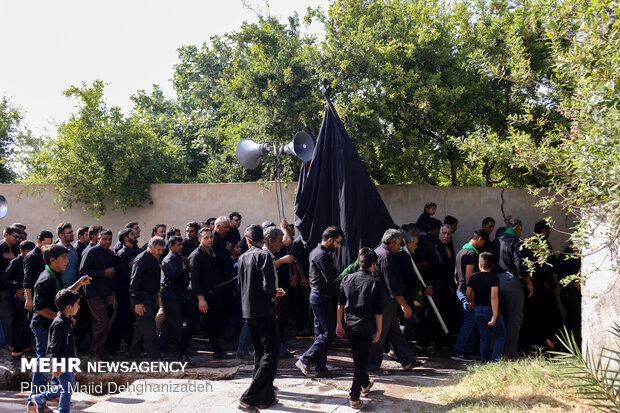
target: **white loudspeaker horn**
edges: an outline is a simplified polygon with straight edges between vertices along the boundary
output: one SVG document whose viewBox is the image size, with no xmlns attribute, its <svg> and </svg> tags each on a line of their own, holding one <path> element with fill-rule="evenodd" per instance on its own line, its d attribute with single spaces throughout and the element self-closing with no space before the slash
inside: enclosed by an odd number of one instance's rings
<svg viewBox="0 0 620 413">
<path fill-rule="evenodd" d="M 243 139 L 236 145 L 236 156 L 243 167 L 250 169 L 255 169 L 259 164 L 262 157 L 269 152 L 271 148 L 271 144 L 259 144 L 249 139 Z"/>
<path fill-rule="evenodd" d="M 301 131 L 296 134 L 291 142 L 281 148 L 281 153 L 290 155 L 294 155 L 301 159 L 302 161 L 306 162 L 311 160 L 313 155 L 314 149 L 314 141 L 312 137 L 306 132 Z"/>
<path fill-rule="evenodd" d="M 8 210 L 8 203 L 6 199 L 3 195 L 0 195 L 0 218 L 4 218 L 7 214 Z"/>
</svg>

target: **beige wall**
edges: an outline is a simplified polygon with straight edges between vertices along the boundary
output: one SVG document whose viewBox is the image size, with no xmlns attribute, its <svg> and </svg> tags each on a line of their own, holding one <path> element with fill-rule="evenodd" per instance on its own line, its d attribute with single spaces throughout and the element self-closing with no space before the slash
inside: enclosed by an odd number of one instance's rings
<svg viewBox="0 0 620 413">
<path fill-rule="evenodd" d="M 152 205 L 128 210 L 126 214 L 110 208 L 107 214 L 98 220 L 83 211 L 78 204 L 64 212 L 54 200 L 56 195 L 52 186 L 45 187 L 40 194 L 23 193 L 24 186 L 19 184 L 0 184 L 0 194 L 5 196 L 8 201 L 8 213 L 0 225 L 5 226 L 18 221 L 27 225 L 30 240 L 35 238 L 37 232 L 43 229 L 54 230 L 58 222 L 71 222 L 75 227 L 97 223 L 112 229 L 115 234 L 129 221 L 138 221 L 143 231 L 140 242 L 145 242 L 149 237 L 151 228 L 158 222 L 184 229 L 185 223 L 192 220 L 201 221 L 236 210 L 243 215 L 242 229 L 252 223 L 278 219 L 275 185 L 266 187 L 256 183 L 237 183 L 233 184 L 157 184 L 152 186 Z M 423 185 L 385 185 L 378 188 L 393 218 L 398 225 L 416 221 L 426 201 L 432 201 L 438 204 L 436 217 L 442 220 L 447 215 L 452 215 L 460 219 L 459 228 L 455 235 L 455 244 L 457 248 L 465 242 L 472 231 L 478 227 L 485 216 L 492 216 L 500 226 L 502 216 L 500 207 L 502 189 L 477 187 L 438 187 Z M 524 223 L 524 236 L 530 235 L 536 221 L 547 215 L 534 206 L 535 198 L 525 190 L 505 189 L 504 194 L 504 210 L 506 214 L 521 218 Z M 283 188 L 286 216 L 292 224 L 296 183 L 292 183 Z M 555 217 L 559 229 L 566 230 L 569 223 L 560 210 L 554 210 L 550 213 Z M 556 249 L 563 249 L 564 237 L 555 232 L 550 240 Z"/>
</svg>

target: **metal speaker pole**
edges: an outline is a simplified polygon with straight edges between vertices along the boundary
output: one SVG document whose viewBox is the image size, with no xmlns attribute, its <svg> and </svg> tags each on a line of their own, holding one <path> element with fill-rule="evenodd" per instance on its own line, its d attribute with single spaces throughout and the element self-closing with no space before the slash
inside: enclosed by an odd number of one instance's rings
<svg viewBox="0 0 620 413">
<path fill-rule="evenodd" d="M 296 156 L 305 162 L 310 161 L 312 158 L 314 150 L 314 141 L 310 134 L 302 131 L 297 133 L 291 142 L 281 148 L 281 152 L 288 155 L 292 155 Z"/>
<path fill-rule="evenodd" d="M 0 218 L 4 218 L 7 215 L 8 211 L 8 203 L 6 199 L 3 195 L 0 195 Z"/>
<path fill-rule="evenodd" d="M 259 164 L 262 157 L 269 152 L 271 148 L 271 144 L 260 144 L 255 142 L 250 139 L 243 139 L 236 145 L 236 156 L 243 167 L 250 169 L 255 169 Z"/>
</svg>

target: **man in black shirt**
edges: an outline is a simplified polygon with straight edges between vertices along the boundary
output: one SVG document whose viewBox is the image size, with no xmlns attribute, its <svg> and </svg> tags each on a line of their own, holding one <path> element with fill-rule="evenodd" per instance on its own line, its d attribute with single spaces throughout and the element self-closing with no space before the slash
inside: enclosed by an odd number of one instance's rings
<svg viewBox="0 0 620 413">
<path fill-rule="evenodd" d="M 212 250 L 218 275 L 222 277 L 216 284 L 221 284 L 232 279 L 234 270 L 233 263 L 233 253 L 240 254 L 240 250 L 235 251 L 236 246 L 228 241 L 227 237 L 230 230 L 230 221 L 228 217 L 224 216 L 219 216 L 215 222 L 215 230 L 213 233 L 213 245 Z M 218 327 L 218 334 L 223 334 L 226 329 L 231 323 L 235 302 L 232 282 L 219 287 L 216 295 L 217 301 L 218 313 L 225 315 L 219 320 Z"/>
<path fill-rule="evenodd" d="M 83 250 L 88 246 L 89 242 L 89 238 L 88 234 L 89 230 L 89 227 L 83 226 L 78 228 L 77 233 L 77 240 L 73 245 L 76 250 L 78 254 L 78 263 L 81 263 Z"/>
<path fill-rule="evenodd" d="M 168 341 L 173 340 L 179 350 L 181 347 L 181 341 L 185 308 L 185 302 L 189 279 L 181 255 L 183 241 L 181 237 L 173 236 L 168 242 L 169 253 L 163 260 L 161 268 L 161 280 L 162 288 L 161 293 L 162 307 L 165 314 L 165 318 L 164 325 L 161 331 L 160 338 L 161 344 L 165 346 Z"/>
<path fill-rule="evenodd" d="M 141 232 L 141 230 L 138 223 L 136 222 L 130 222 L 125 225 L 125 229 L 131 229 L 133 232 L 134 244 L 136 249 L 140 252 L 145 249 L 145 247 L 141 249 L 138 244 L 138 240 L 140 236 Z M 114 254 L 117 254 L 119 250 L 123 247 L 123 244 L 119 240 L 114 246 L 113 250 Z"/>
<path fill-rule="evenodd" d="M 158 309 L 157 295 L 160 290 L 161 276 L 160 264 L 158 260 L 163 251 L 165 241 L 159 237 L 154 237 L 149 240 L 147 249 L 139 254 L 134 260 L 132 268 L 130 283 L 131 303 L 134 310 L 136 319 L 134 336 L 129 356 L 137 357 L 142 342 L 149 357 L 154 360 L 161 360 L 161 354 L 160 347 L 156 331 L 155 317 Z"/>
<path fill-rule="evenodd" d="M 23 260 L 27 253 L 35 248 L 35 244 L 31 241 L 22 241 L 20 245 L 20 254 L 10 262 L 5 272 L 4 279 L 13 297 L 16 309 L 17 321 L 17 325 L 14 331 L 12 345 L 13 346 L 12 353 L 12 357 L 19 357 L 30 349 L 31 345 L 31 333 L 29 325 L 30 321 L 28 312 L 24 309 L 25 297 L 23 287 L 24 270 L 23 269 Z"/>
<path fill-rule="evenodd" d="M 360 271 L 344 276 L 339 289 L 336 332 L 339 337 L 344 337 L 345 333 L 351 345 L 351 350 L 354 363 L 354 376 L 349 396 L 351 408 L 361 408 L 360 393 L 368 393 L 372 385 L 367 373 L 368 361 L 371 346 L 379 341 L 382 334 L 383 312 L 387 303 L 387 294 L 380 279 L 373 274 L 377 260 L 377 255 L 372 249 L 365 247 L 359 250 L 358 260 Z"/>
<path fill-rule="evenodd" d="M 134 231 L 130 228 L 125 228 L 118 233 L 119 240 L 124 246 L 116 253 L 117 261 L 118 271 L 113 280 L 116 305 L 116 311 L 110 323 L 110 327 L 106 345 L 106 352 L 113 354 L 121 350 L 120 344 L 124 337 L 128 350 L 133 342 L 134 324 L 135 320 L 134 313 L 130 300 L 129 286 L 134 258 L 138 255 L 139 251 L 135 247 Z"/>
<path fill-rule="evenodd" d="M 0 243 L 0 281 L 1 281 L 10 262 L 19 255 L 19 247 L 17 241 L 22 233 L 18 227 L 10 226 L 4 229 L 4 238 Z M 5 282 L 0 282 L 0 317 L 6 341 L 10 343 L 13 339 L 13 333 L 12 328 L 15 315 L 13 306 L 14 300 L 8 286 Z"/>
<path fill-rule="evenodd" d="M 327 377 L 331 375 L 326 366 L 328 348 L 335 335 L 336 322 L 333 307 L 337 292 L 336 280 L 339 274 L 334 265 L 332 255 L 341 244 L 343 239 L 343 231 L 335 226 L 330 226 L 322 233 L 322 241 L 310 254 L 310 284 L 311 288 L 310 299 L 310 304 L 315 316 L 314 328 L 315 338 L 314 343 L 301 357 L 295 365 L 307 376 L 311 375 L 309 367 L 314 364 L 317 377 Z"/>
<path fill-rule="evenodd" d="M 263 229 L 258 225 L 250 225 L 243 234 L 251 248 L 239 258 L 238 279 L 242 302 L 242 314 L 247 321 L 250 329 L 255 350 L 255 361 L 252 381 L 249 387 L 240 398 L 240 408 L 246 411 L 254 411 L 258 408 L 267 408 L 277 402 L 273 384 L 277 371 L 280 347 L 280 341 L 276 317 L 276 297 L 283 294 L 282 290 L 276 288 L 276 278 L 273 261 L 269 252 L 260 248 L 263 242 Z"/>
<path fill-rule="evenodd" d="M 304 242 L 301 235 L 294 240 L 291 249 L 291 253 L 295 258 L 294 266 L 297 279 L 295 297 L 295 307 L 297 332 L 296 337 L 299 339 L 307 338 L 310 336 L 309 329 L 312 325 L 312 314 L 310 314 L 309 301 L 309 281 L 308 277 L 309 271 L 309 256 L 310 252 L 307 246 Z"/>
<path fill-rule="evenodd" d="M 231 243 L 233 246 L 238 244 L 241 239 L 241 236 L 239 230 L 242 221 L 242 217 L 237 211 L 230 213 L 229 218 L 230 222 L 230 226 L 226 237 L 229 243 Z"/>
<path fill-rule="evenodd" d="M 96 225 L 89 227 L 88 233 L 89 241 L 88 245 L 83 249 L 80 261 L 80 265 L 87 251 L 91 248 L 97 245 L 99 241 L 99 233 L 102 231 L 103 227 L 99 225 Z"/>
<path fill-rule="evenodd" d="M 474 232 L 469 242 L 463 245 L 456 257 L 457 297 L 461 303 L 461 310 L 463 317 L 463 322 L 451 358 L 457 361 L 474 361 L 465 355 L 467 349 L 469 353 L 473 352 L 475 322 L 473 304 L 467 298 L 466 293 L 468 280 L 474 272 L 478 264 L 478 258 L 480 253 L 486 242 L 488 235 L 482 228 Z"/>
<path fill-rule="evenodd" d="M 46 356 L 46 352 L 48 341 L 49 328 L 56 315 L 57 310 L 54 300 L 56 295 L 62 288 L 62 282 L 61 271 L 64 270 L 68 262 L 68 251 L 64 246 L 57 244 L 52 245 L 46 245 L 42 253 L 45 265 L 34 286 L 34 314 L 32 318 L 30 326 L 35 338 L 37 359 Z M 37 372 L 33 373 L 31 389 L 35 390 L 38 389 L 46 383 L 47 373 Z M 69 288 L 74 291 L 85 285 L 89 285 L 91 278 L 84 275 Z M 30 406 L 33 402 L 33 393 L 28 397 L 29 411 L 32 410 Z M 52 385 L 57 385 L 59 380 L 52 378 Z"/>
<path fill-rule="evenodd" d="M 42 231 L 38 235 L 36 241 L 37 247 L 28 253 L 24 258 L 24 290 L 26 298 L 25 308 L 28 312 L 32 312 L 33 308 L 33 292 L 34 286 L 39 276 L 45 268 L 45 262 L 43 258 L 42 250 L 42 246 L 51 244 L 53 240 L 53 234 L 49 231 Z"/>
<path fill-rule="evenodd" d="M 412 317 L 412 310 L 404 298 L 404 282 L 392 255 L 399 250 L 403 237 L 401 230 L 387 229 L 382 237 L 382 244 L 376 249 L 377 259 L 374 275 L 385 282 L 387 295 L 386 300 L 386 306 L 383 312 L 382 332 L 379 340 L 371 346 L 368 365 L 369 370 L 379 370 L 382 363 L 385 341 L 389 340 L 396 357 L 404 370 L 410 370 L 420 364 L 416 362 L 416 358 L 410 346 L 403 336 L 397 321 L 397 314 L 399 307 L 403 312 L 406 319 Z"/>
<path fill-rule="evenodd" d="M 90 348 L 91 358 L 99 360 L 103 358 L 107 336 L 109 317 L 109 307 L 114 304 L 115 297 L 113 281 L 117 271 L 117 265 L 116 256 L 110 248 L 112 243 L 112 230 L 104 229 L 99 232 L 99 240 L 96 246 L 86 249 L 83 256 L 79 272 L 80 276 L 89 275 L 93 280 L 85 289 L 85 295 L 92 319 L 92 339 Z"/>
<path fill-rule="evenodd" d="M 493 255 L 496 260 L 497 274 L 499 281 L 499 288 L 502 305 L 502 311 L 506 325 L 507 333 L 504 354 L 507 358 L 516 358 L 519 342 L 519 335 L 522 322 L 525 297 L 524 292 L 524 285 L 528 290 L 528 298 L 532 296 L 534 289 L 531 279 L 524 267 L 522 242 L 521 238 L 522 220 L 514 218 L 508 221 L 506 231 L 497 238 L 498 243 L 494 245 Z"/>
<path fill-rule="evenodd" d="M 183 242 L 183 246 L 181 255 L 186 263 L 188 262 L 188 258 L 191 253 L 199 246 L 198 233 L 200 226 L 197 222 L 190 222 L 186 224 L 186 237 Z"/>
</svg>

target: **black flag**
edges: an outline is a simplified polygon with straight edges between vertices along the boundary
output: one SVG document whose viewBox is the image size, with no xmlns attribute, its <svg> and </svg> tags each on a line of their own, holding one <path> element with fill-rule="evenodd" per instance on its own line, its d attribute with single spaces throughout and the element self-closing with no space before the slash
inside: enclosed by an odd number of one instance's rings
<svg viewBox="0 0 620 413">
<path fill-rule="evenodd" d="M 365 246 L 373 248 L 378 245 L 385 230 L 396 227 L 382 199 L 379 194 L 334 107 L 326 94 L 327 106 L 309 169 L 304 165 L 300 173 L 295 209 L 295 226 L 311 250 L 320 242 L 322 233 L 328 226 L 337 225 L 344 231 L 344 242 L 333 258 L 338 271 L 342 271 L 356 260 L 360 248 Z"/>
</svg>

